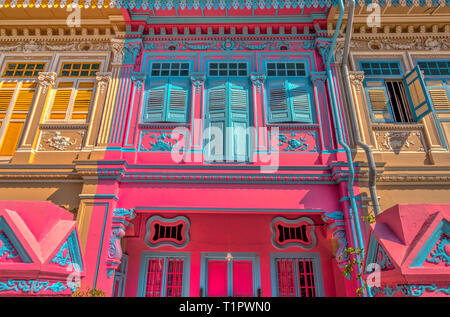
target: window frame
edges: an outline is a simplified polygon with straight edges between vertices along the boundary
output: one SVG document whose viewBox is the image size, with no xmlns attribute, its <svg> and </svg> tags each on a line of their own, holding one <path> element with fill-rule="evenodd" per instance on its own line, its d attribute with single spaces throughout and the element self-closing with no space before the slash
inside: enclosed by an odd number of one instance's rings
<svg viewBox="0 0 450 317">
<path fill-rule="evenodd" d="M 14 91 L 13 92 L 7 110 L 3 119 L 1 119 L 0 134 L 0 148 L 2 147 L 5 135 L 6 135 L 6 129 L 10 122 L 23 122 L 22 130 L 20 133 L 16 147 L 12 155 L 2 156 L 0 154 L 0 157 L 12 157 L 22 141 L 24 131 L 28 124 L 29 118 L 30 113 L 34 106 L 36 101 L 36 93 L 39 87 L 38 76 L 24 76 L 20 77 L 10 76 L 4 76 L 8 64 L 13 63 L 19 64 L 20 63 L 29 64 L 27 63 L 36 64 L 45 64 L 41 72 L 45 72 L 48 65 L 48 61 L 44 61 L 32 60 L 28 61 L 18 60 L 5 60 L 2 66 L 2 71 L 0 74 L 0 86 L 4 83 L 12 82 L 17 83 L 15 87 L 10 89 Z M 12 119 L 13 109 L 23 85 L 27 83 L 35 83 L 36 87 L 34 88 L 34 92 L 30 107 L 24 119 Z M 9 89 L 7 88 L 0 88 L 1 89 Z"/>
<path fill-rule="evenodd" d="M 89 123 L 91 116 L 92 109 L 93 105 L 94 105 L 97 87 L 97 82 L 95 78 L 89 77 L 61 77 L 56 80 L 55 84 L 52 88 L 50 94 L 50 99 L 49 97 L 47 112 L 45 116 L 45 123 L 72 123 L 76 124 L 83 123 Z M 91 101 L 87 113 L 86 119 L 71 119 L 71 117 L 74 113 L 73 110 L 76 97 L 80 82 L 81 83 L 93 83 Z M 65 113 L 65 119 L 52 119 L 50 118 L 55 97 L 58 90 L 71 90 L 71 94 L 69 102 L 67 109 Z M 73 82 L 73 86 L 68 88 L 57 88 L 60 82 Z"/>
<path fill-rule="evenodd" d="M 140 120 L 141 124 L 189 124 L 192 110 L 192 85 L 190 80 L 190 76 L 192 72 L 193 66 L 191 61 L 180 62 L 163 60 L 153 60 L 148 63 L 147 73 L 147 77 L 145 81 L 145 87 Z M 186 85 L 186 104 L 185 115 L 186 119 L 184 121 L 168 120 L 170 100 L 170 89 L 172 81 L 184 81 Z M 163 120 L 159 121 L 153 121 L 146 119 L 147 111 L 150 95 L 150 90 L 153 83 L 158 81 L 165 81 L 164 87 L 165 91 L 163 110 Z M 176 63 L 180 64 L 180 72 L 181 70 L 181 64 L 188 64 L 188 74 L 184 76 L 174 76 L 170 75 L 164 76 L 152 76 L 152 66 L 156 63 L 167 63 L 172 64 Z"/>
<path fill-rule="evenodd" d="M 292 253 L 274 252 L 270 252 L 270 260 L 272 292 L 272 297 L 279 297 L 278 282 L 277 259 L 311 259 L 313 263 L 314 274 L 314 278 L 316 297 L 324 297 L 324 289 L 322 269 L 320 253 Z M 295 293 L 297 298 L 300 293 L 300 286 L 298 280 L 298 274 L 295 274 L 297 271 L 294 265 L 294 279 Z"/>
<path fill-rule="evenodd" d="M 113 283 L 112 296 L 115 297 L 124 297 L 124 294 L 126 282 L 127 273 L 128 265 L 128 255 L 124 253 L 123 252 L 121 260 L 120 269 L 121 270 L 116 270 L 115 273 Z M 116 282 L 118 282 L 118 285 L 117 296 L 115 296 L 116 290 Z"/>
<path fill-rule="evenodd" d="M 316 100 L 314 90 L 310 78 L 310 62 L 306 59 L 295 59 L 288 61 L 281 59 L 267 59 L 263 61 L 263 71 L 266 75 L 266 81 L 264 85 L 264 102 L 266 106 L 265 115 L 265 122 L 270 125 L 289 124 L 301 124 L 303 125 L 316 124 Z M 270 82 L 281 81 L 284 80 L 284 86 L 289 87 L 287 90 L 288 95 L 286 100 L 288 108 L 288 113 L 290 121 L 272 121 L 271 118 L 270 89 Z M 294 106 L 292 101 L 292 97 L 290 92 L 292 83 L 300 83 L 300 82 L 305 84 L 305 88 L 309 94 L 310 108 L 310 122 L 306 122 L 294 120 Z M 292 63 L 296 64 L 299 63 L 303 64 L 305 73 L 303 76 L 296 76 L 298 75 L 290 76 L 289 75 L 281 76 L 276 75 L 272 76 L 268 75 L 268 63 L 281 63 L 285 64 Z"/>
<path fill-rule="evenodd" d="M 190 252 L 170 252 L 150 251 L 146 251 L 141 253 L 141 260 L 139 274 L 138 286 L 137 293 L 137 297 L 145 297 L 146 293 L 147 276 L 148 268 L 148 263 L 151 258 L 163 258 L 164 260 L 162 276 L 161 289 L 161 297 L 166 297 L 167 293 L 167 282 L 166 284 L 167 275 L 168 259 L 173 258 L 183 258 L 183 283 L 182 288 L 181 297 L 188 297 L 190 289 Z"/>
<path fill-rule="evenodd" d="M 233 260 L 240 261 L 251 261 L 252 263 L 253 296 L 254 297 L 258 297 L 258 290 L 261 290 L 260 267 L 260 257 L 256 253 L 238 252 L 230 252 L 233 258 L 229 261 L 227 261 L 227 296 L 229 297 L 233 296 L 233 265 L 232 267 Z M 208 284 L 208 260 L 215 260 L 226 261 L 227 252 L 201 252 L 200 277 L 200 288 L 203 289 L 203 297 L 208 297 L 208 292 L 207 288 Z"/>
<path fill-rule="evenodd" d="M 434 75 L 426 75 L 423 69 L 421 69 L 419 63 L 422 62 L 443 62 L 450 63 L 450 58 L 446 59 L 437 59 L 439 60 L 431 59 L 421 59 L 415 60 L 415 64 L 420 68 L 423 73 L 424 80 L 426 85 L 426 90 L 429 95 L 431 100 L 430 89 L 442 89 L 446 92 L 449 104 L 450 104 L 450 74 L 446 75 L 440 75 L 442 74 Z M 427 84 L 430 82 L 434 82 L 436 81 L 441 81 L 443 85 L 441 86 L 433 86 Z M 433 103 L 434 110 L 438 113 L 450 113 L 450 105 L 448 110 L 439 110 L 435 108 Z"/>
</svg>

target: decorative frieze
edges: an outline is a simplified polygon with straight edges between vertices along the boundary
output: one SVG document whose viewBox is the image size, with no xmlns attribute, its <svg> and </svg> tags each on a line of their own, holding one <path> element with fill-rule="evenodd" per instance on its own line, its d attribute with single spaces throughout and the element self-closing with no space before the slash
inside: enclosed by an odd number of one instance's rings
<svg viewBox="0 0 450 317">
<path fill-rule="evenodd" d="M 185 136 L 183 133 L 171 131 L 142 131 L 140 141 L 139 151 L 146 152 L 163 152 L 182 151 L 184 147 Z"/>
<path fill-rule="evenodd" d="M 300 153 L 313 152 L 319 152 L 318 144 L 317 131 L 311 130 L 313 131 L 284 131 L 274 132 L 270 131 L 270 139 L 271 141 L 270 148 L 272 152 Z"/>
</svg>

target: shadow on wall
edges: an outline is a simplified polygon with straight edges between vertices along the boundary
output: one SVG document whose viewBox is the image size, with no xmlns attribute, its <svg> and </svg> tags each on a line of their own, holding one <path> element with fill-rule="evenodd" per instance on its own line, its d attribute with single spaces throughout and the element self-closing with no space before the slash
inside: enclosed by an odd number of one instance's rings
<svg viewBox="0 0 450 317">
<path fill-rule="evenodd" d="M 38 201 L 49 201 L 71 212 L 75 215 L 80 203 L 79 195 L 82 189 L 82 183 L 63 183 L 25 182 L 16 183 L 0 183 L 0 200 L 15 200 Z"/>
</svg>

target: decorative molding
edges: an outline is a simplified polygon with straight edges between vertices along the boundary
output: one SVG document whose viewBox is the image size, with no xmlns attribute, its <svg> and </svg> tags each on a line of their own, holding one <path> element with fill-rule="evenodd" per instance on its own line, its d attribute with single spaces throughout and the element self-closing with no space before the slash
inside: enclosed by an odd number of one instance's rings
<svg viewBox="0 0 450 317">
<path fill-rule="evenodd" d="M 122 259 L 122 255 L 121 240 L 125 234 L 126 228 L 130 225 L 130 221 L 135 218 L 136 215 L 133 209 L 116 208 L 113 212 L 111 234 L 109 248 L 108 248 L 106 265 L 107 273 L 107 277 L 110 278 L 113 274 L 115 270 L 119 267 Z"/>
<path fill-rule="evenodd" d="M 414 297 L 423 295 L 426 292 L 441 293 L 441 292 L 447 295 L 450 295 L 450 285 L 446 287 L 439 287 L 435 284 L 422 285 L 412 284 L 402 284 L 400 285 L 391 286 L 387 285 L 383 287 L 371 287 L 370 290 L 372 296 L 376 296 L 382 294 L 388 297 L 394 296 L 396 293 L 401 292 L 404 296 L 409 297 L 414 296 Z"/>
<path fill-rule="evenodd" d="M 270 150 L 273 152 L 278 152 L 295 153 L 300 152 L 317 153 L 319 150 L 318 146 L 318 142 L 317 131 L 313 130 L 309 131 L 282 131 L 276 132 L 270 131 Z"/>
<path fill-rule="evenodd" d="M 309 250 L 315 247 L 317 242 L 315 234 L 315 226 L 314 221 L 307 217 L 301 217 L 297 219 L 289 219 L 282 217 L 276 217 L 271 221 L 272 237 L 272 243 L 276 248 L 283 249 L 288 248 L 294 246 L 300 247 L 304 249 Z M 291 238 L 290 234 L 291 230 L 289 230 L 289 237 L 285 237 L 284 229 L 283 227 L 294 228 L 298 228 L 300 232 L 296 232 L 295 237 Z M 280 241 L 280 237 L 284 237 L 283 241 Z M 280 225 L 283 229 L 280 231 Z M 300 238 L 298 234 L 301 236 Z"/>
<path fill-rule="evenodd" d="M 446 267 L 450 265 L 450 239 L 448 235 L 444 234 L 436 245 L 434 249 L 430 254 L 425 260 L 430 263 L 437 264 L 442 263 L 440 262 L 445 263 Z"/>
<path fill-rule="evenodd" d="M 330 47 L 330 39 L 320 38 L 316 38 L 315 42 L 316 48 L 321 56 L 323 61 L 325 61 L 326 60 L 329 53 Z"/>
<path fill-rule="evenodd" d="M 111 39 L 111 49 L 113 58 L 112 59 L 112 64 L 115 65 L 122 65 L 123 60 L 125 52 L 124 49 L 124 45 L 125 41 L 122 39 Z"/>
<path fill-rule="evenodd" d="M 12 244 L 11 242 L 6 235 L 5 231 L 1 231 L 0 234 L 0 262 L 4 262 L 8 260 L 9 259 L 19 258 L 20 260 L 19 254 Z"/>
<path fill-rule="evenodd" d="M 410 152 L 425 152 L 424 143 L 423 138 L 422 131 L 375 131 L 375 138 L 377 142 L 377 147 L 379 151 L 384 152 L 388 151 L 389 152 L 401 153 Z"/>
<path fill-rule="evenodd" d="M 49 291 L 53 293 L 61 293 L 67 290 L 71 293 L 75 292 L 78 286 L 77 283 L 65 282 L 57 282 L 34 280 L 17 280 L 9 279 L 6 283 L 1 281 L 0 282 L 0 292 L 9 292 L 35 294 L 41 294 L 45 293 Z"/>
<path fill-rule="evenodd" d="M 189 219 L 183 216 L 179 216 L 172 218 L 165 218 L 158 216 L 152 216 L 147 220 L 146 225 L 146 232 L 144 240 L 147 245 L 152 248 L 156 248 L 160 246 L 167 245 L 172 246 L 176 248 L 183 248 L 189 243 L 190 239 L 189 231 L 190 227 L 190 223 Z M 168 227 L 177 227 L 181 226 L 180 237 L 177 233 L 177 238 L 160 238 L 155 242 L 153 242 L 153 237 L 156 232 L 156 225 Z"/>
<path fill-rule="evenodd" d="M 77 139 L 69 136 L 63 136 L 60 131 L 53 131 L 51 132 L 42 132 L 41 140 L 42 138 L 42 140 L 39 145 L 39 149 L 40 151 L 44 151 L 46 150 L 44 146 L 43 147 L 43 143 L 47 143 L 50 148 L 60 151 L 64 151 L 71 147 L 77 143 Z M 55 134 L 47 139 L 44 139 L 44 135 L 50 133 Z M 84 131 L 83 131 L 78 132 L 84 135 Z M 72 143 L 71 139 L 73 139 Z"/>
<path fill-rule="evenodd" d="M 141 136 L 140 140 L 139 151 L 146 152 L 171 152 L 175 150 L 183 151 L 184 147 L 184 143 L 180 143 L 185 140 L 185 134 L 179 132 L 171 131 L 141 131 Z"/>
</svg>

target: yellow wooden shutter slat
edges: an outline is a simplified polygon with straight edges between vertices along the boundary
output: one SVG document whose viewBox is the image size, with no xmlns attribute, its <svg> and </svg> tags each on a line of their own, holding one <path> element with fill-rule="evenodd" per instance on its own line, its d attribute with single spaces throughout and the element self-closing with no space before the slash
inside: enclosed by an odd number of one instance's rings
<svg viewBox="0 0 450 317">
<path fill-rule="evenodd" d="M 3 138 L 0 149 L 0 156 L 12 156 L 14 153 L 18 143 L 22 130 L 24 123 L 22 122 L 10 122 L 7 127 L 6 132 Z"/>
<path fill-rule="evenodd" d="M 372 107 L 372 111 L 388 111 L 388 105 L 387 100 L 384 89 L 369 89 L 368 91 L 370 102 Z"/>
<path fill-rule="evenodd" d="M 11 99 L 14 93 L 14 90 L 0 90 L 0 111 L 7 111 L 11 101 Z"/>
<path fill-rule="evenodd" d="M 65 119 L 65 116 L 69 105 L 70 99 L 72 92 L 72 90 L 68 89 L 62 89 L 56 91 L 51 110 L 50 119 Z"/>
<path fill-rule="evenodd" d="M 15 102 L 13 110 L 14 112 L 19 111 L 24 111 L 28 112 L 32 103 L 34 95 L 35 90 L 20 90 Z"/>
<path fill-rule="evenodd" d="M 76 95 L 73 107 L 73 113 L 71 117 L 71 119 L 86 119 L 87 117 L 87 113 L 88 113 L 91 101 L 93 92 L 92 90 L 78 90 L 76 94 Z"/>
<path fill-rule="evenodd" d="M 438 111 L 446 110 L 450 110 L 450 103 L 445 89 L 430 89 L 429 91 L 431 99 L 435 109 Z"/>
</svg>

